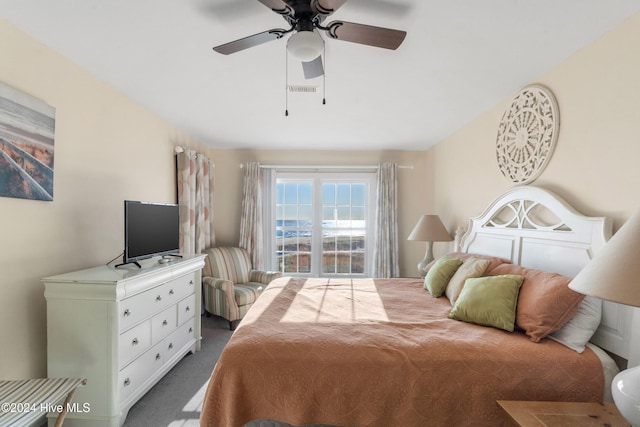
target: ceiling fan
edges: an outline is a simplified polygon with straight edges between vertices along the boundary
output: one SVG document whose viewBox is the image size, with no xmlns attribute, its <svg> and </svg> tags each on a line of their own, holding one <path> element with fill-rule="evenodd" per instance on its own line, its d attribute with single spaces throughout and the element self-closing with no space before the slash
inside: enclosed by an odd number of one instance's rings
<svg viewBox="0 0 640 427">
<path fill-rule="evenodd" d="M 216 52 L 227 55 L 241 51 L 270 41 L 280 39 L 286 34 L 293 33 L 287 43 L 287 50 L 302 61 L 304 74 L 307 79 L 317 77 L 324 74 L 321 55 L 324 47 L 324 41 L 317 30 L 322 30 L 331 38 L 361 44 L 393 50 L 398 48 L 406 36 L 406 32 L 398 30 L 342 21 L 333 21 L 324 26 L 322 22 L 344 4 L 348 0 L 257 0 L 281 16 L 290 25 L 289 29 L 276 28 L 217 46 L 213 48 Z"/>
</svg>

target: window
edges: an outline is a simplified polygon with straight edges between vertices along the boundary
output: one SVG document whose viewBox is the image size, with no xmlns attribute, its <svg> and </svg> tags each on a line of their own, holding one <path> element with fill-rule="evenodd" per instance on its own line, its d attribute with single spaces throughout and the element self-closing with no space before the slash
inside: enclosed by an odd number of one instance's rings
<svg viewBox="0 0 640 427">
<path fill-rule="evenodd" d="M 375 173 L 346 173 L 338 174 L 316 173 L 277 173 L 274 186 L 272 245 L 273 262 L 283 274 L 317 277 L 324 276 L 370 276 L 373 213 L 371 203 L 375 182 Z"/>
</svg>

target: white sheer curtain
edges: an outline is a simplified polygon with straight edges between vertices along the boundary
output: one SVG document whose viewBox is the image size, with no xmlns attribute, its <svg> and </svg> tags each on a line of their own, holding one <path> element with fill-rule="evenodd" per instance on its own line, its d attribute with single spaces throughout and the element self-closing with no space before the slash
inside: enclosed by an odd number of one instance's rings
<svg viewBox="0 0 640 427">
<path fill-rule="evenodd" d="M 376 209 L 373 270 L 374 277 L 386 278 L 397 277 L 400 275 L 398 250 L 399 252 L 397 217 L 397 176 L 398 166 L 394 163 L 381 163 L 376 176 L 377 186 Z"/>
<path fill-rule="evenodd" d="M 215 245 L 214 218 L 214 197 L 213 162 L 205 156 L 189 149 L 185 149 L 177 154 L 177 181 L 178 203 L 180 207 L 180 227 L 181 249 L 184 254 L 195 254 Z"/>
<path fill-rule="evenodd" d="M 254 269 L 264 269 L 263 224 L 262 190 L 263 184 L 263 172 L 258 162 L 248 162 L 245 167 L 241 221 L 239 246 L 246 249 L 251 256 Z"/>
</svg>

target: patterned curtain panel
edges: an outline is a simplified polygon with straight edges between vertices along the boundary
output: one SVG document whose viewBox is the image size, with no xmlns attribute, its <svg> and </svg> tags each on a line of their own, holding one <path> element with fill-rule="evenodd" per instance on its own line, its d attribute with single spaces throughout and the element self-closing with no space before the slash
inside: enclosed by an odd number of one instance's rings
<svg viewBox="0 0 640 427">
<path fill-rule="evenodd" d="M 259 270 L 264 268 L 263 227 L 262 195 L 263 175 L 259 163 L 253 162 L 248 162 L 245 168 L 242 209 L 239 246 L 247 250 L 251 256 L 252 260 L 253 268 Z"/>
<path fill-rule="evenodd" d="M 373 271 L 374 277 L 385 278 L 399 277 L 400 273 L 398 252 L 399 248 L 398 237 L 397 214 L 397 174 L 398 166 L 394 163 L 380 163 L 377 175 L 376 221 L 375 225 L 376 229 L 374 243 L 374 250 Z"/>
<path fill-rule="evenodd" d="M 214 199 L 213 194 L 213 163 L 207 157 L 192 150 L 186 149 L 182 152 L 177 154 L 177 178 L 178 202 L 180 206 L 180 217 L 181 221 L 180 228 L 181 248 L 183 253 L 188 254 L 200 253 L 204 250 L 215 245 L 215 236 L 213 224 L 214 219 L 213 214 Z"/>
</svg>

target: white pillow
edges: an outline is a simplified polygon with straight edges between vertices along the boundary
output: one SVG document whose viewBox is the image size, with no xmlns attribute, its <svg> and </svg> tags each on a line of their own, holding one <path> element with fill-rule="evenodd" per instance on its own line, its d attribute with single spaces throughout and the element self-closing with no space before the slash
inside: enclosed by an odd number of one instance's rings
<svg viewBox="0 0 640 427">
<path fill-rule="evenodd" d="M 587 344 L 600 324 L 602 312 L 602 303 L 601 299 L 591 296 L 586 296 L 581 303 L 576 313 L 562 328 L 548 336 L 550 338 L 580 353 L 584 352 L 586 344 Z"/>
</svg>

